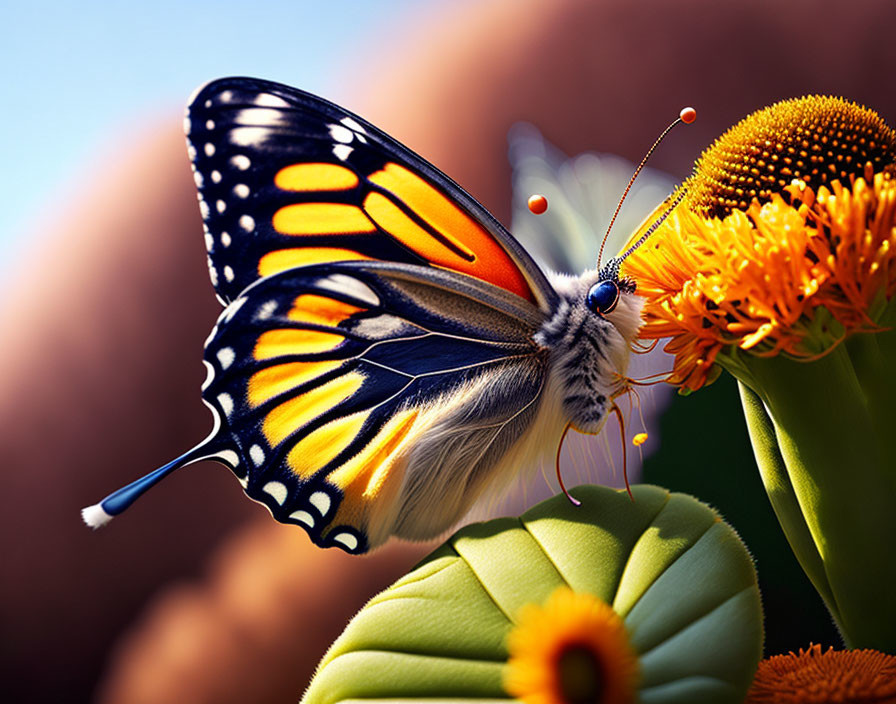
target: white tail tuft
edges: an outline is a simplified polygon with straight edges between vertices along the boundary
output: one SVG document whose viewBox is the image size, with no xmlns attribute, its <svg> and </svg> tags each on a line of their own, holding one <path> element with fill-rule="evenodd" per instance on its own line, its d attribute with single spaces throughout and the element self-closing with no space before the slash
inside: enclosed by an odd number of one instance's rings
<svg viewBox="0 0 896 704">
<path fill-rule="evenodd" d="M 82 509 L 81 514 L 85 523 L 92 528 L 96 529 L 101 527 L 111 521 L 114 516 L 109 514 L 103 509 L 101 504 L 99 503 Z"/>
</svg>

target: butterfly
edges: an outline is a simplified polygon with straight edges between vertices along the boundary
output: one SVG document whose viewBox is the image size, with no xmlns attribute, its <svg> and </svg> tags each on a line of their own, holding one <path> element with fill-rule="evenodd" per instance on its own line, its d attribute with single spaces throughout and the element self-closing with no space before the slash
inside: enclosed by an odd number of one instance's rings
<svg viewBox="0 0 896 704">
<path fill-rule="evenodd" d="M 556 445 L 568 426 L 585 433 L 598 433 L 624 386 L 630 351 L 639 330 L 641 304 L 633 281 L 619 275 L 619 257 L 579 275 L 546 275 L 527 252 L 487 210 L 438 169 L 360 117 L 317 96 L 276 83 L 248 78 L 223 78 L 197 90 L 184 122 L 204 225 L 210 278 L 224 309 L 205 344 L 202 398 L 214 417 L 213 432 L 194 449 L 81 512 L 88 525 L 102 526 L 170 472 L 203 459 L 213 459 L 232 469 L 249 497 L 264 504 L 278 521 L 303 526 L 315 544 L 361 554 L 395 536 L 410 540 L 432 539 L 451 528 L 483 494 L 509 485 L 521 468 Z"/>
</svg>

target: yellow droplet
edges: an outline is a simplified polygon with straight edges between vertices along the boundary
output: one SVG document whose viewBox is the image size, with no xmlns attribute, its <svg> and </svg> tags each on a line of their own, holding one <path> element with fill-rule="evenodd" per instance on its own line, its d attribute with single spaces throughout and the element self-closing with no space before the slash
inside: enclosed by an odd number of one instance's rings
<svg viewBox="0 0 896 704">
<path fill-rule="evenodd" d="M 636 446 L 640 446 L 647 441 L 649 435 L 645 432 L 643 432 L 635 435 L 632 440 L 632 444 Z"/>
</svg>

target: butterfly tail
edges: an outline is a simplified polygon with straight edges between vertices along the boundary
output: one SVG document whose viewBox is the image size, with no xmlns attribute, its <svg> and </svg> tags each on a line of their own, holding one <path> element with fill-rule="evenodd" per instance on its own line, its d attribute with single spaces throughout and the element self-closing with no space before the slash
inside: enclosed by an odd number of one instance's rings
<svg viewBox="0 0 896 704">
<path fill-rule="evenodd" d="M 187 465 L 209 456 L 206 443 L 202 443 L 179 457 L 110 494 L 96 504 L 81 509 L 82 518 L 87 525 L 95 529 L 104 525 L 131 506 L 134 502 L 148 490 L 174 471 Z"/>
</svg>

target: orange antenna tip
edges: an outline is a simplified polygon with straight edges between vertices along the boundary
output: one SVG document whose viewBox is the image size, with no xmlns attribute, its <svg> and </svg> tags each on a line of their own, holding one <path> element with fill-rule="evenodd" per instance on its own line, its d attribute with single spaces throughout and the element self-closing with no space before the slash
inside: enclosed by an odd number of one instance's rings
<svg viewBox="0 0 896 704">
<path fill-rule="evenodd" d="M 548 202 L 546 196 L 539 194 L 534 194 L 528 200 L 528 207 L 531 212 L 537 215 L 543 214 L 548 209 Z"/>
<path fill-rule="evenodd" d="M 646 442 L 648 438 L 648 434 L 646 432 L 642 432 L 635 435 L 632 439 L 632 444 L 636 446 L 640 446 Z"/>
<path fill-rule="evenodd" d="M 686 107 L 681 110 L 680 114 L 680 118 L 684 123 L 689 124 L 693 123 L 697 119 L 697 114 L 696 110 L 692 107 Z"/>
</svg>

